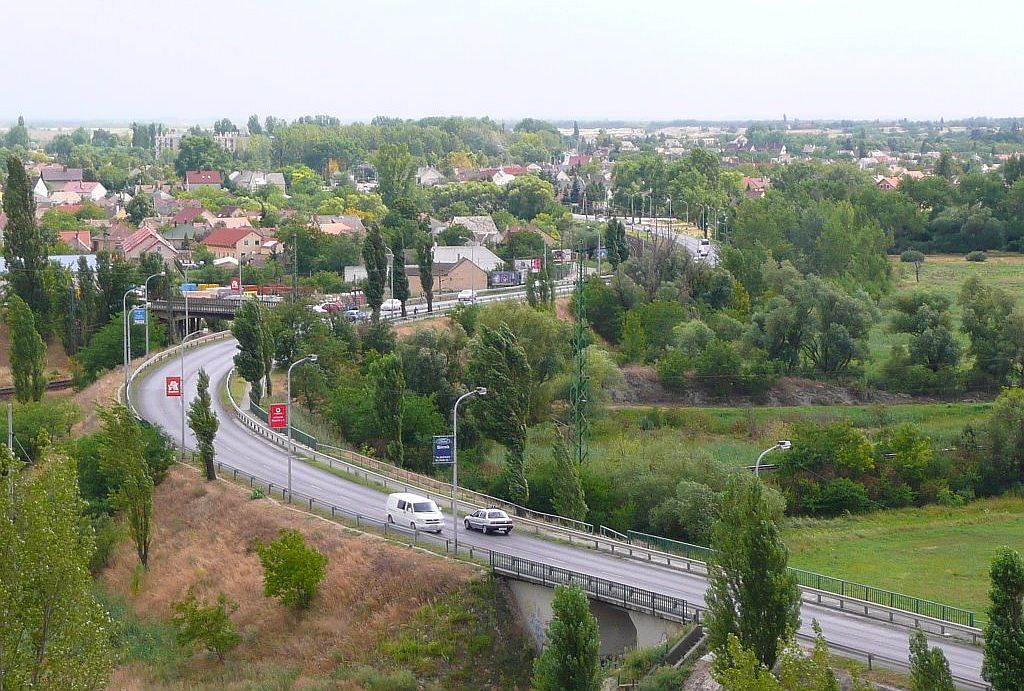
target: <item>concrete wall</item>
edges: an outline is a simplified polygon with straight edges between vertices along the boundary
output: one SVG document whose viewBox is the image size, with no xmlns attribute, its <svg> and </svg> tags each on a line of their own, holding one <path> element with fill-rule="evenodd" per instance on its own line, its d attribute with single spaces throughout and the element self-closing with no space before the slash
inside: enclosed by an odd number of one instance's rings
<svg viewBox="0 0 1024 691">
<path fill-rule="evenodd" d="M 600 655 L 618 654 L 629 648 L 648 647 L 662 643 L 681 629 L 681 625 L 646 614 L 623 609 L 607 603 L 590 600 L 590 609 L 597 619 L 601 638 Z M 545 642 L 545 630 L 552 617 L 553 588 L 531 583 L 508 579 L 506 583 L 512 595 L 526 631 L 537 650 L 541 650 Z"/>
</svg>

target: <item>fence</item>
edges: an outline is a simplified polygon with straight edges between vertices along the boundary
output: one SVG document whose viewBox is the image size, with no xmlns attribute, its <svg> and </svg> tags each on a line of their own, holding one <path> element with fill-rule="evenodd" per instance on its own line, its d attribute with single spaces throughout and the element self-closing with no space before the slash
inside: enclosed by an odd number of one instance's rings
<svg viewBox="0 0 1024 691">
<path fill-rule="evenodd" d="M 791 567 L 789 571 L 795 576 L 799 585 L 848 598 L 855 599 L 968 627 L 975 627 L 975 612 L 878 588 Z M 707 562 L 714 552 L 710 548 L 634 531 L 627 531 L 630 544 L 637 543 L 684 556 L 688 558 Z"/>
<path fill-rule="evenodd" d="M 291 426 L 291 433 L 293 441 L 300 443 L 310 448 L 315 451 L 318 449 L 318 441 L 316 437 L 305 432 L 297 427 Z M 269 415 L 267 411 L 250 400 L 249 410 L 252 414 L 261 420 L 264 424 L 268 424 Z"/>
</svg>

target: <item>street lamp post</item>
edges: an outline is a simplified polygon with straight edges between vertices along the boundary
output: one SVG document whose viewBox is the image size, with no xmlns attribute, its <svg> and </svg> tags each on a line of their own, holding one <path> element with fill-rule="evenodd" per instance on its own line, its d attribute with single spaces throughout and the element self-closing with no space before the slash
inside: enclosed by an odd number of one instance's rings
<svg viewBox="0 0 1024 691">
<path fill-rule="evenodd" d="M 451 506 L 455 554 L 458 554 L 458 520 L 456 508 L 456 502 L 458 475 L 457 448 L 457 416 L 459 403 L 468 397 L 475 395 L 483 396 L 487 395 L 487 389 L 484 387 L 476 387 L 475 389 L 467 392 L 459 397 L 456 401 L 453 410 L 453 432 L 452 455 L 453 465 Z"/>
<path fill-rule="evenodd" d="M 788 450 L 793 446 L 790 440 L 779 440 L 776 444 L 760 453 L 756 461 L 754 469 L 754 474 L 759 477 L 759 471 L 762 459 L 769 453 L 776 450 Z"/>
<path fill-rule="evenodd" d="M 129 369 L 131 356 L 130 352 L 131 348 L 131 327 L 130 318 L 127 312 L 127 298 L 130 293 L 137 289 L 137 286 L 132 285 L 123 295 L 123 308 L 122 312 L 123 326 L 123 346 L 124 368 L 124 377 L 125 385 L 127 388 L 129 377 Z"/>
<path fill-rule="evenodd" d="M 161 277 L 166 276 L 166 271 L 161 271 L 150 276 L 145 280 L 144 284 L 146 311 L 145 338 L 145 353 L 148 358 L 149 352 L 149 346 L 150 342 L 149 335 L 149 311 L 150 309 L 148 291 L 148 284 L 150 280 L 156 277 Z"/>
<path fill-rule="evenodd" d="M 182 339 L 180 346 L 179 390 L 181 405 L 181 441 L 179 453 L 179 461 L 184 463 L 185 435 L 185 376 L 184 372 L 185 354 L 185 343 L 192 338 L 205 334 L 205 330 L 197 330 L 185 335 Z"/>
<path fill-rule="evenodd" d="M 291 396 L 291 379 L 292 369 L 296 366 L 308 362 L 316 363 L 318 359 L 317 354 L 310 354 L 291 364 L 287 370 L 286 413 L 286 419 L 288 446 L 288 476 L 287 480 L 288 502 L 291 503 L 292 491 L 292 460 L 294 453 L 292 441 Z"/>
</svg>

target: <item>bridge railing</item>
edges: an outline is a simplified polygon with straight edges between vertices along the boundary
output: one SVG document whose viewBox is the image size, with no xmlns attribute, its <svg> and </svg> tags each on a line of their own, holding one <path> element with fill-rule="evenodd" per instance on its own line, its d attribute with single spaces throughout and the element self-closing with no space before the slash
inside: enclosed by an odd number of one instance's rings
<svg viewBox="0 0 1024 691">
<path fill-rule="evenodd" d="M 809 588 L 863 601 L 968 627 L 976 627 L 975 612 L 924 599 L 809 571 L 790 567 L 789 572 L 795 576 L 798 584 Z M 683 555 L 688 558 L 707 562 L 715 553 L 710 548 L 634 531 L 627 531 L 629 542 L 652 546 L 658 549 Z"/>
</svg>

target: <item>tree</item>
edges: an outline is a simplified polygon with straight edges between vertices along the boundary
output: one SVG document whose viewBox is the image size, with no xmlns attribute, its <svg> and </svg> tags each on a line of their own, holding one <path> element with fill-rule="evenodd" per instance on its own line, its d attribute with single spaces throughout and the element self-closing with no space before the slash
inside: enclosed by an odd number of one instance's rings
<svg viewBox="0 0 1024 691">
<path fill-rule="evenodd" d="M 176 630 L 176 639 L 179 645 L 191 649 L 198 643 L 217 656 L 218 660 L 223 661 L 225 654 L 237 646 L 242 639 L 230 619 L 230 615 L 238 609 L 238 604 L 221 592 L 217 596 L 216 602 L 208 605 L 198 600 L 194 586 L 189 588 L 184 599 L 170 604 L 173 612 L 171 622 Z"/>
<path fill-rule="evenodd" d="M 8 282 L 14 293 L 27 303 L 33 314 L 42 319 L 47 312 L 49 300 L 44 291 L 43 272 L 47 263 L 47 243 L 35 220 L 36 207 L 30 181 L 20 160 L 10 155 L 7 160 L 8 175 L 3 197 L 3 210 L 8 218 L 4 232 L 4 254 Z"/>
<path fill-rule="evenodd" d="M 985 641 L 982 677 L 992 685 L 994 691 L 1016 691 L 1024 687 L 1024 601 L 1024 563 L 1019 552 L 1004 546 L 999 549 L 992 562 L 990 573 L 991 579 L 990 604 L 987 610 L 988 622 L 985 628 Z"/>
<path fill-rule="evenodd" d="M 388 354 L 371 363 L 367 374 L 372 400 L 387 446 L 387 457 L 393 463 L 399 466 L 404 465 L 403 424 L 405 384 L 401 362 L 395 354 Z"/>
<path fill-rule="evenodd" d="M 392 298 L 399 300 L 401 304 L 401 313 L 403 317 L 406 316 L 406 302 L 409 298 L 410 294 L 408 278 L 405 271 L 405 253 L 403 237 L 401 232 L 396 232 L 394 241 L 392 247 L 392 277 L 393 291 Z"/>
<path fill-rule="evenodd" d="M 364 289 L 367 304 L 371 307 L 373 320 L 378 321 L 387 279 L 387 263 L 386 248 L 380 228 L 372 225 L 364 240 L 362 252 L 367 273 Z"/>
<path fill-rule="evenodd" d="M 731 664 L 728 668 L 713 670 L 714 678 L 728 691 L 794 691 L 798 689 L 810 691 L 839 691 L 840 687 L 831 666 L 830 652 L 817 620 L 813 620 L 812 624 L 815 635 L 813 648 L 810 656 L 805 656 L 801 647 L 795 637 L 781 642 L 777 674 L 773 675 L 772 671 L 762 663 L 752 651 L 743 647 L 735 635 L 729 634 L 726 646 Z M 856 690 L 865 688 L 855 676 L 852 688 Z"/>
<path fill-rule="evenodd" d="M 411 196 L 416 170 L 416 164 L 405 145 L 389 144 L 383 144 L 378 150 L 373 160 L 377 175 L 379 192 L 385 204 L 391 206 L 396 199 Z"/>
<path fill-rule="evenodd" d="M 551 184 L 533 175 L 525 175 L 516 178 L 506 186 L 504 193 L 507 210 L 515 217 L 527 220 L 532 220 L 541 213 L 550 208 L 555 204 L 554 190 Z"/>
<path fill-rule="evenodd" d="M 205 468 L 207 480 L 216 480 L 214 440 L 219 426 L 219 420 L 212 409 L 212 401 L 209 391 L 209 376 L 203 367 L 198 371 L 197 390 L 197 395 L 190 404 L 188 415 L 188 422 L 197 440 L 200 459 Z"/>
<path fill-rule="evenodd" d="M 211 136 L 203 134 L 187 134 L 181 138 L 175 162 L 175 171 L 179 177 L 184 177 L 186 171 L 213 170 L 224 172 L 230 167 L 230 155 Z"/>
<path fill-rule="evenodd" d="M 586 520 L 587 506 L 580 476 L 580 470 L 570 453 L 568 446 L 556 429 L 556 437 L 553 449 L 553 454 L 556 468 L 555 474 L 552 503 L 556 513 L 561 516 L 580 521 Z"/>
<path fill-rule="evenodd" d="M 963 308 L 961 329 L 971 341 L 966 353 L 974 358 L 972 373 L 977 380 L 990 386 L 1000 386 L 1005 384 L 1024 353 L 1024 316 L 1016 308 L 1015 299 L 1002 289 L 985 284 L 975 276 L 971 276 L 962 285 L 958 301 Z"/>
<path fill-rule="evenodd" d="M 926 257 L 922 252 L 915 250 L 906 250 L 900 254 L 900 261 L 904 263 L 913 263 L 915 267 L 916 282 L 920 282 L 920 272 L 922 264 L 925 262 Z"/>
<path fill-rule="evenodd" d="M 626 261 L 629 257 L 629 249 L 625 226 L 619 219 L 613 217 L 607 224 L 605 235 L 606 236 L 605 245 L 607 253 L 607 257 L 614 270 L 617 269 L 620 263 Z"/>
<path fill-rule="evenodd" d="M 239 130 L 230 119 L 226 118 L 218 119 L 214 124 L 214 130 L 215 134 L 222 134 L 236 132 Z"/>
<path fill-rule="evenodd" d="M 787 571 L 788 551 L 782 539 L 778 524 L 782 511 L 781 502 L 771 500 L 759 480 L 734 475 L 728 482 L 722 504 L 722 514 L 712 531 L 712 546 L 715 551 L 709 567 L 706 624 L 710 647 L 716 654 L 716 669 L 726 669 L 731 663 L 727 643 L 729 635 L 735 635 L 743 647 L 749 649 L 766 668 L 774 667 L 778 654 L 778 641 L 788 639 L 799 627 L 800 594 L 794 576 Z"/>
<path fill-rule="evenodd" d="M 307 546 L 301 533 L 295 530 L 282 530 L 279 534 L 278 538 L 266 544 L 257 544 L 256 549 L 264 570 L 264 594 L 268 597 L 279 597 L 286 606 L 302 609 L 308 607 L 314 597 L 326 573 L 327 557 L 314 547 Z"/>
<path fill-rule="evenodd" d="M 422 290 L 427 302 L 427 309 L 428 313 L 432 313 L 433 292 L 434 283 L 433 274 L 433 257 L 431 240 L 428 234 L 417 245 L 417 259 L 419 271 L 419 277 Z"/>
<path fill-rule="evenodd" d="M 21 469 L 5 447 L 0 447 L 0 544 L 0 622 L 0 689 L 92 689 L 105 687 L 114 663 L 109 615 L 96 599 L 88 567 L 95 545 L 93 529 L 81 518 L 86 506 L 79 492 L 75 462 L 48 449 L 40 456 L 31 472 Z"/>
<path fill-rule="evenodd" d="M 117 405 L 99 412 L 104 423 L 99 450 L 101 471 L 106 477 L 112 507 L 125 513 L 130 535 L 135 545 L 138 557 L 143 568 L 148 568 L 149 549 L 152 537 L 153 492 L 154 486 L 146 460 L 146 451 L 139 423 L 128 409 L 121 405 Z"/>
<path fill-rule="evenodd" d="M 506 323 L 494 328 L 480 324 L 471 349 L 467 380 L 475 386 L 488 388 L 488 394 L 478 399 L 474 416 L 479 422 L 482 432 L 507 447 L 505 480 L 507 487 L 507 499 L 524 506 L 529 497 L 529 490 L 524 471 L 527 430 L 526 424 L 530 405 L 530 393 L 532 370 L 520 342 Z"/>
<path fill-rule="evenodd" d="M 437 237 L 438 246 L 465 246 L 473 239 L 473 235 L 471 231 L 462 224 L 452 224 L 439 233 Z"/>
<path fill-rule="evenodd" d="M 36 328 L 33 314 L 29 307 L 15 292 L 8 296 L 6 319 L 10 336 L 10 364 L 15 390 L 15 398 L 22 403 L 41 400 L 45 390 L 46 380 L 44 372 L 46 347 Z"/>
<path fill-rule="evenodd" d="M 552 606 L 553 615 L 546 632 L 546 647 L 534 665 L 533 688 L 539 691 L 598 691 L 601 687 L 602 677 L 599 655 L 599 631 L 597 621 L 591 612 L 586 594 L 580 587 L 559 585 L 555 588 Z"/>
<path fill-rule="evenodd" d="M 927 638 L 921 628 L 916 628 L 910 637 L 909 645 L 910 649 L 909 657 L 911 680 L 911 691 L 954 691 L 955 688 L 948 663 L 943 652 L 940 648 L 929 648 Z"/>
<path fill-rule="evenodd" d="M 261 124 L 259 116 L 255 114 L 253 114 L 248 117 L 247 127 L 249 134 L 253 136 L 262 135 L 263 133 L 263 128 Z"/>
<path fill-rule="evenodd" d="M 250 383 L 250 403 L 259 406 L 264 394 L 263 385 L 265 377 L 269 379 L 265 354 L 268 338 L 265 309 L 255 300 L 244 300 L 236 313 L 231 330 L 237 341 L 238 352 L 234 357 L 234 364 L 240 376 Z"/>
<path fill-rule="evenodd" d="M 156 212 L 150 197 L 145 193 L 140 191 L 126 206 L 125 210 L 131 223 L 137 226 L 140 225 L 143 219 L 156 216 Z"/>
</svg>

